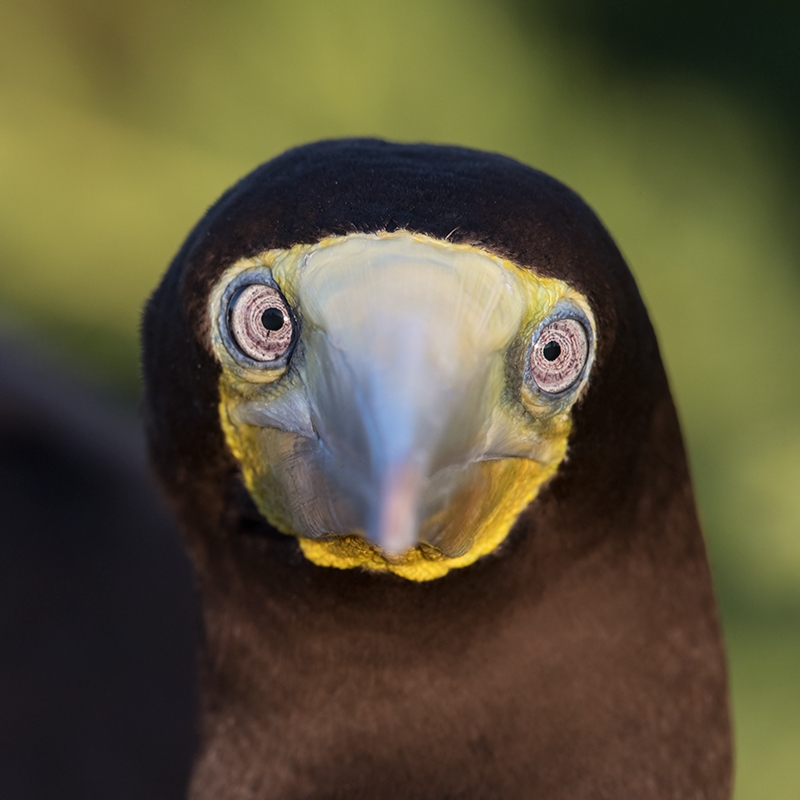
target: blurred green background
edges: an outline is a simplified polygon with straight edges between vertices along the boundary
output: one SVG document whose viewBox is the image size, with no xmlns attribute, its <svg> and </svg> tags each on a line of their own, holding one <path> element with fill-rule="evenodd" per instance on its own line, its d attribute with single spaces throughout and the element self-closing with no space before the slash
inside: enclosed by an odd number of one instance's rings
<svg viewBox="0 0 800 800">
<path fill-rule="evenodd" d="M 138 393 L 137 330 L 141 306 L 192 224 L 228 185 L 259 163 L 296 144 L 324 137 L 359 135 L 453 143 L 500 151 L 551 173 L 581 193 L 604 219 L 629 260 L 654 319 L 685 428 L 728 641 L 736 728 L 738 800 L 800 797 L 800 146 L 800 4 L 787 2 L 582 0 L 405 0 L 265 0 L 116 0 L 0 0 L 0 313 L 7 323 L 30 330 L 131 399 Z"/>
</svg>

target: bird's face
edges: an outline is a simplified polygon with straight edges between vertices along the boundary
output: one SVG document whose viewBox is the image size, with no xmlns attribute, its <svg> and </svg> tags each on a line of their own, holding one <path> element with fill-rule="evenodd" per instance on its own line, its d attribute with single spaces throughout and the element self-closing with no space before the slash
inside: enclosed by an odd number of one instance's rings
<svg viewBox="0 0 800 800">
<path fill-rule="evenodd" d="M 305 556 L 319 565 L 389 570 L 414 581 L 438 577 L 495 549 L 565 455 L 572 408 L 586 384 L 594 356 L 595 326 L 587 300 L 562 281 L 542 277 L 477 248 L 404 232 L 348 235 L 244 259 L 227 268 L 211 292 L 209 309 L 214 352 L 221 365 L 219 414 L 228 445 L 240 464 L 247 487 L 261 512 L 278 530 L 298 537 Z"/>
</svg>

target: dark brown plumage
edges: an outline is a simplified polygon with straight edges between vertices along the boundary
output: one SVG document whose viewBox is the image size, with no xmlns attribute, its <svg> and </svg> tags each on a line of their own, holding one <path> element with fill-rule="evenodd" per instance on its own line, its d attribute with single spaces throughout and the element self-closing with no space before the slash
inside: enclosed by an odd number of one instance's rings
<svg viewBox="0 0 800 800">
<path fill-rule="evenodd" d="M 633 280 L 610 236 L 580 198 L 550 177 L 500 156 L 457 148 L 351 140 L 318 143 L 289 152 L 259 168 L 224 195 L 192 232 L 148 305 L 144 327 L 146 410 L 152 460 L 175 510 L 196 569 L 206 628 L 200 748 L 191 797 L 492 798 L 724 798 L 730 795 L 731 753 L 724 658 L 714 599 L 679 428 L 654 334 Z M 318 567 L 304 559 L 294 538 L 277 533 L 255 510 L 221 431 L 218 413 L 218 367 L 209 341 L 208 294 L 224 269 L 238 258 L 335 235 L 402 229 L 475 245 L 575 287 L 589 299 L 597 321 L 597 359 L 587 393 L 575 408 L 568 460 L 521 517 L 499 552 L 429 583 L 412 583 L 391 575 Z"/>
</svg>

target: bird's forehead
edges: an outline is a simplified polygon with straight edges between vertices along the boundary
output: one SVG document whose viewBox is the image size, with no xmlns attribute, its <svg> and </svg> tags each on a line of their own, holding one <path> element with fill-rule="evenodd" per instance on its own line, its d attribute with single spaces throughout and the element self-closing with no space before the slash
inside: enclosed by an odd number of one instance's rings
<svg viewBox="0 0 800 800">
<path fill-rule="evenodd" d="M 535 271 L 468 244 L 456 243 L 402 230 L 394 232 L 359 233 L 327 238 L 312 244 L 300 244 L 285 250 L 271 250 L 234 264 L 219 283 L 224 284 L 241 271 L 259 266 L 267 267 L 291 305 L 302 309 L 304 321 L 330 332 L 337 330 L 362 330 L 373 320 L 380 321 L 380 331 L 390 331 L 392 324 L 407 325 L 409 318 L 440 328 L 429 332 L 447 340 L 448 330 L 473 331 L 476 341 L 465 345 L 481 343 L 481 349 L 500 347 L 520 328 L 566 297 L 590 314 L 585 298 L 562 281 L 537 275 Z M 444 325 L 469 319 L 469 326 Z"/>
<path fill-rule="evenodd" d="M 303 303 L 305 315 L 311 322 L 327 329 L 336 329 L 344 322 L 351 324 L 377 319 L 389 322 L 410 316 L 428 320 L 470 316 L 477 328 L 483 328 L 484 316 L 496 320 L 496 325 L 483 333 L 493 338 L 507 339 L 519 323 L 523 308 L 519 295 L 517 278 L 496 260 L 476 250 L 423 239 L 409 234 L 388 236 L 354 236 L 323 243 L 298 257 L 281 259 L 273 272 L 280 284 L 288 271 Z"/>
</svg>

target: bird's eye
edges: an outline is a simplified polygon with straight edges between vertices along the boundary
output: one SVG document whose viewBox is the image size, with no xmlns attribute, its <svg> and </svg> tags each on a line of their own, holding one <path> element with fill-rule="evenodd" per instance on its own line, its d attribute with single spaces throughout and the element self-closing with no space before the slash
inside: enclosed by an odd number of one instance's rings
<svg viewBox="0 0 800 800">
<path fill-rule="evenodd" d="M 258 283 L 247 285 L 234 295 L 229 308 L 229 329 L 234 342 L 247 357 L 259 362 L 274 362 L 286 355 L 294 342 L 294 325 L 288 305 L 279 291 L 272 286 Z"/>
<path fill-rule="evenodd" d="M 549 323 L 541 330 L 530 351 L 530 373 L 538 388 L 548 394 L 559 394 L 573 386 L 581 378 L 589 353 L 589 341 L 586 329 L 582 323 L 575 319 L 563 318 Z"/>
</svg>

